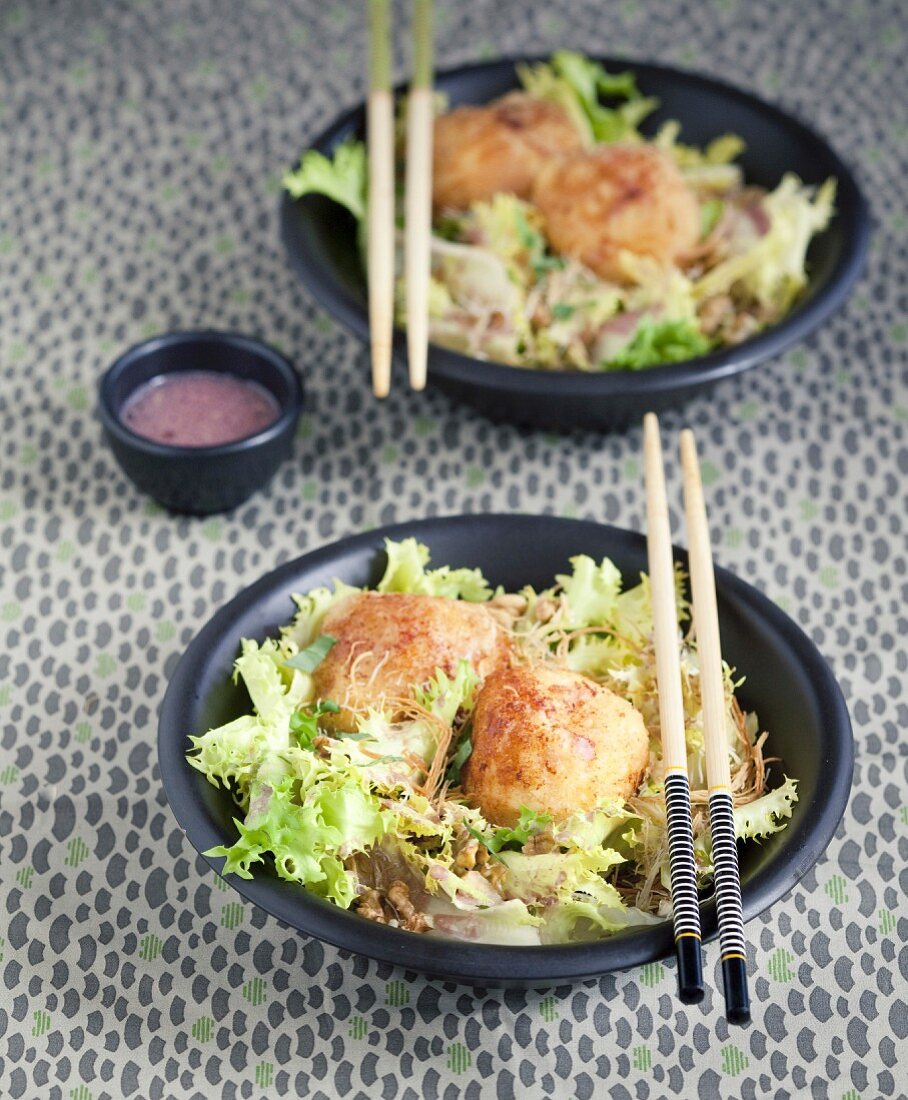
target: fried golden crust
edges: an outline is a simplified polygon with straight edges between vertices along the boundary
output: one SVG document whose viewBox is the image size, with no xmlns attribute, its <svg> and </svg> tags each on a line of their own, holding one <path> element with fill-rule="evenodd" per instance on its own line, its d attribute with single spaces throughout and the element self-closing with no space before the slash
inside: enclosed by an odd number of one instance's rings
<svg viewBox="0 0 908 1100">
<path fill-rule="evenodd" d="M 547 665 L 539 664 L 501 669 L 489 676 L 479 694 L 473 716 L 472 753 L 463 775 L 463 789 L 492 823 L 514 825 L 522 807 L 552 814 L 557 821 L 575 812 L 593 809 L 602 799 L 631 796 L 637 790 L 649 760 L 649 737 L 641 715 L 630 703 L 578 673 Z"/>
<path fill-rule="evenodd" d="M 627 277 L 619 262 L 619 253 L 624 250 L 674 263 L 696 244 L 700 231 L 698 203 L 677 166 L 666 153 L 650 146 L 617 144 L 573 153 L 543 165 L 535 180 L 531 199 L 544 215 L 549 242 L 556 251 L 579 260 L 603 278 L 623 282 Z"/>
<path fill-rule="evenodd" d="M 462 106 L 436 119 L 433 165 L 433 200 L 436 207 L 465 208 L 475 201 L 488 199 L 497 192 L 511 192 L 522 198 L 528 198 L 536 175 L 544 163 L 554 155 L 581 148 L 581 136 L 566 112 L 561 106 L 517 92 L 484 106 Z"/>
<path fill-rule="evenodd" d="M 412 699 L 414 689 L 426 684 L 440 667 L 450 678 L 456 675 L 459 660 L 467 659 L 481 679 L 510 659 L 511 647 L 505 632 L 484 606 L 447 598 L 413 594 L 368 592 L 349 595 L 330 608 L 323 621 L 322 631 L 337 640 L 314 674 L 316 698 L 333 700 L 343 707 L 339 714 L 323 716 L 323 725 L 336 731 L 354 731 L 357 727 L 352 710 L 380 706 L 382 699 Z"/>
</svg>

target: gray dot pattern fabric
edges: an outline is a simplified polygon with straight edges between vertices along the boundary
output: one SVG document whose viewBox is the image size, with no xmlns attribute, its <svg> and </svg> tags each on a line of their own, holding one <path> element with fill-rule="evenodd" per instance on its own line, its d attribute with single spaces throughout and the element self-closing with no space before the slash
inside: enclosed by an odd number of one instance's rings
<svg viewBox="0 0 908 1100">
<path fill-rule="evenodd" d="M 803 346 L 663 420 L 668 433 L 689 422 L 700 436 L 718 560 L 775 598 L 811 635 L 839 675 L 856 726 L 857 762 L 851 807 L 825 857 L 781 903 L 748 926 L 753 1024 L 731 1030 L 723 1019 L 715 945 L 705 950 L 710 992 L 699 1007 L 678 1004 L 673 961 L 541 993 L 470 990 L 387 968 L 298 936 L 242 900 L 191 851 L 163 797 L 154 750 L 156 709 L 181 650 L 216 607 L 278 563 L 351 532 L 410 517 L 487 509 L 554 512 L 642 528 L 641 435 L 553 437 L 490 424 L 434 394 L 411 395 L 402 382 L 382 406 L 370 398 L 366 351 L 314 308 L 297 284 L 280 249 L 276 216 L 280 174 L 314 133 L 362 93 L 364 38 L 361 6 L 340 1 L 32 2 L 0 7 L 0 774 L 0 1095 L 13 1098 L 456 1097 L 746 1097 L 866 1100 L 907 1094 L 897 1053 L 908 1034 L 906 695 L 908 389 L 906 385 L 905 30 L 898 2 L 783 4 L 479 0 L 438 5 L 439 64 L 564 45 L 694 66 L 752 89 L 809 119 L 854 164 L 873 205 L 875 232 L 868 268 L 848 306 Z M 94 407 L 98 374 L 120 349 L 154 332 L 198 326 L 247 330 L 281 347 L 305 372 L 309 403 L 294 454 L 268 488 L 231 515 L 201 520 L 169 518 L 126 482 L 102 441 Z M 399 33 L 395 63 L 404 72 L 407 34 Z"/>
</svg>

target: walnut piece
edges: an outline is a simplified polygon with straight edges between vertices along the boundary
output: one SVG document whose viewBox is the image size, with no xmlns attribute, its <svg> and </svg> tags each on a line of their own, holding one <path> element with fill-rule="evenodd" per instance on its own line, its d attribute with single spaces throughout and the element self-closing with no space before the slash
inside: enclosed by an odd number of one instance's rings
<svg viewBox="0 0 908 1100">
<path fill-rule="evenodd" d="M 504 610 L 515 617 L 518 617 L 523 614 L 527 606 L 527 601 L 525 597 L 519 594 L 501 594 L 490 600 L 486 605 L 490 609 L 499 609 Z"/>
<path fill-rule="evenodd" d="M 728 295 L 720 294 L 707 299 L 700 308 L 698 317 L 702 331 L 707 335 L 715 335 L 719 330 L 734 314 L 734 303 Z"/>
<path fill-rule="evenodd" d="M 426 932 L 431 926 L 426 916 L 415 908 L 409 894 L 409 887 L 403 882 L 397 879 L 388 890 L 388 901 L 396 911 L 402 928 L 412 932 Z"/>
<path fill-rule="evenodd" d="M 380 894 L 376 889 L 369 889 L 360 897 L 357 909 L 359 915 L 376 922 L 384 924 L 387 923 L 387 917 L 384 911 Z"/>
<path fill-rule="evenodd" d="M 549 853 L 555 849 L 556 845 L 554 838 L 551 832 L 540 832 L 527 840 L 523 847 L 523 853 L 528 855 L 545 854 Z"/>
<path fill-rule="evenodd" d="M 477 854 L 479 850 L 479 843 L 475 838 L 471 838 L 462 847 L 455 858 L 454 863 L 455 868 L 467 871 L 471 870 L 477 865 Z"/>
</svg>

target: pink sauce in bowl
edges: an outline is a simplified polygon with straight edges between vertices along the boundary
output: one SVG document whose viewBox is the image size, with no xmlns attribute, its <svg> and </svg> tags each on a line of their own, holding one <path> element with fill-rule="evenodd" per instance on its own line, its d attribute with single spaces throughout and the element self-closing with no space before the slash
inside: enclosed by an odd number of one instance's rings
<svg viewBox="0 0 908 1100">
<path fill-rule="evenodd" d="M 125 402 L 119 414 L 121 422 L 137 435 L 159 444 L 195 448 L 210 447 L 235 442 L 257 434 L 278 420 L 281 410 L 275 397 L 260 384 L 228 373 L 206 370 L 186 370 L 163 374 L 141 385 Z"/>
</svg>

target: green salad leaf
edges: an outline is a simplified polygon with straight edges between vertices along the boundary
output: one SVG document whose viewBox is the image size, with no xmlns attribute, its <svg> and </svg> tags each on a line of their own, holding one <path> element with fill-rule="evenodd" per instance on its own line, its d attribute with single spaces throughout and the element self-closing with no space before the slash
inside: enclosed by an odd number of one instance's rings
<svg viewBox="0 0 908 1100">
<path fill-rule="evenodd" d="M 398 542 L 386 540 L 385 547 L 388 561 L 385 572 L 377 587 L 379 592 L 402 592 L 459 598 L 471 602 L 483 602 L 489 599 L 493 593 L 479 569 L 442 567 L 432 570 L 425 570 L 429 560 L 429 549 L 411 537 Z"/>
<path fill-rule="evenodd" d="M 457 670 L 453 681 L 442 669 L 438 669 L 434 678 L 425 685 L 414 690 L 414 697 L 417 703 L 437 716 L 447 725 L 451 725 L 460 710 L 472 710 L 476 689 L 478 685 L 478 676 L 468 660 L 462 658 L 458 663 Z"/>
<path fill-rule="evenodd" d="M 335 644 L 337 640 L 330 635 L 324 634 L 319 636 L 304 649 L 299 651 L 285 662 L 287 667 L 311 674 L 322 662 Z"/>
<path fill-rule="evenodd" d="M 334 580 L 333 588 L 323 587 L 316 588 L 304 595 L 294 594 L 292 598 L 297 607 L 297 611 L 291 623 L 281 629 L 281 638 L 290 655 L 306 648 L 318 639 L 324 617 L 329 609 L 346 597 L 363 590 L 345 584 L 338 580 Z"/>
<path fill-rule="evenodd" d="M 320 734 L 319 723 L 319 718 L 328 713 L 338 713 L 341 709 L 338 704 L 330 700 L 322 700 L 310 708 L 296 711 L 290 716 L 289 725 L 289 732 L 295 737 L 302 748 L 309 749 L 313 747 L 314 740 Z"/>
<path fill-rule="evenodd" d="M 517 824 L 512 827 L 499 826 L 485 832 L 469 824 L 465 825 L 473 837 L 479 841 L 492 853 L 497 855 L 507 848 L 514 850 L 522 848 L 530 838 L 544 831 L 553 821 L 552 815 L 532 810 L 522 805 Z"/>
<path fill-rule="evenodd" d="M 711 346 L 708 338 L 702 334 L 696 324 L 689 320 L 670 320 L 656 321 L 646 315 L 640 322 L 630 342 L 622 349 L 615 353 L 602 367 L 606 370 L 637 370 L 656 365 L 686 361 L 706 353 Z"/>
<path fill-rule="evenodd" d="M 463 769 L 472 754 L 473 749 L 472 740 L 469 733 L 465 732 L 461 737 L 453 754 L 446 775 L 446 781 L 454 785 L 459 783 Z"/>
<path fill-rule="evenodd" d="M 531 95 L 557 103 L 567 111 L 587 144 L 608 143 L 626 140 L 639 140 L 638 126 L 658 105 L 658 100 L 641 96 L 633 72 L 611 74 L 599 63 L 575 51 L 559 50 L 553 54 L 549 64 L 518 65 L 518 75 L 526 91 Z M 600 97 L 616 102 L 611 107 L 603 103 Z"/>
<path fill-rule="evenodd" d="M 531 837 L 543 831 L 553 820 L 552 815 L 532 810 L 523 805 L 520 810 L 518 821 L 514 827 L 499 827 L 495 829 L 486 843 L 491 850 L 497 853 L 509 846 L 523 847 Z"/>
<path fill-rule="evenodd" d="M 787 173 L 777 188 L 762 199 L 763 209 L 769 220 L 769 230 L 744 252 L 730 257 L 707 272 L 694 285 L 693 291 L 696 299 L 702 301 L 738 286 L 752 296 L 760 306 L 779 316 L 790 308 L 807 283 L 806 254 L 812 237 L 827 226 L 833 214 L 836 186 L 834 178 L 828 179 L 818 188 L 805 185 L 795 174 Z"/>
<path fill-rule="evenodd" d="M 356 896 L 356 884 L 353 876 L 344 866 L 343 860 L 350 852 L 366 850 L 385 834 L 386 824 L 380 802 L 358 783 L 324 769 L 307 784 L 305 802 L 297 799 L 298 778 L 291 772 L 272 785 L 262 784 L 251 804 L 245 821 L 234 819 L 239 836 L 234 844 L 216 846 L 204 854 L 225 857 L 222 874 L 235 873 L 243 878 L 252 878 L 251 865 L 262 862 L 270 852 L 279 877 L 301 884 L 341 906 L 348 907 Z"/>
<path fill-rule="evenodd" d="M 367 158 L 364 143 L 349 138 L 337 147 L 331 159 L 316 150 L 309 150 L 304 153 L 297 169 L 286 172 L 282 180 L 283 186 L 295 200 L 309 194 L 322 194 L 343 206 L 361 223 L 365 218 L 367 199 Z"/>
<path fill-rule="evenodd" d="M 609 558 L 605 558 L 598 564 L 587 555 L 578 555 L 570 559 L 572 574 L 561 574 L 556 577 L 568 602 L 569 625 L 576 628 L 597 624 L 608 624 L 614 612 L 621 589 L 621 574 Z"/>
<path fill-rule="evenodd" d="M 785 819 L 791 817 L 793 803 L 797 801 L 797 780 L 785 777 L 783 784 L 749 803 L 733 810 L 737 839 L 761 839 L 785 827 Z"/>
<path fill-rule="evenodd" d="M 725 208 L 725 204 L 722 200 L 715 198 L 705 200 L 701 205 L 700 210 L 700 221 L 701 239 L 709 236 L 722 217 Z"/>
</svg>

